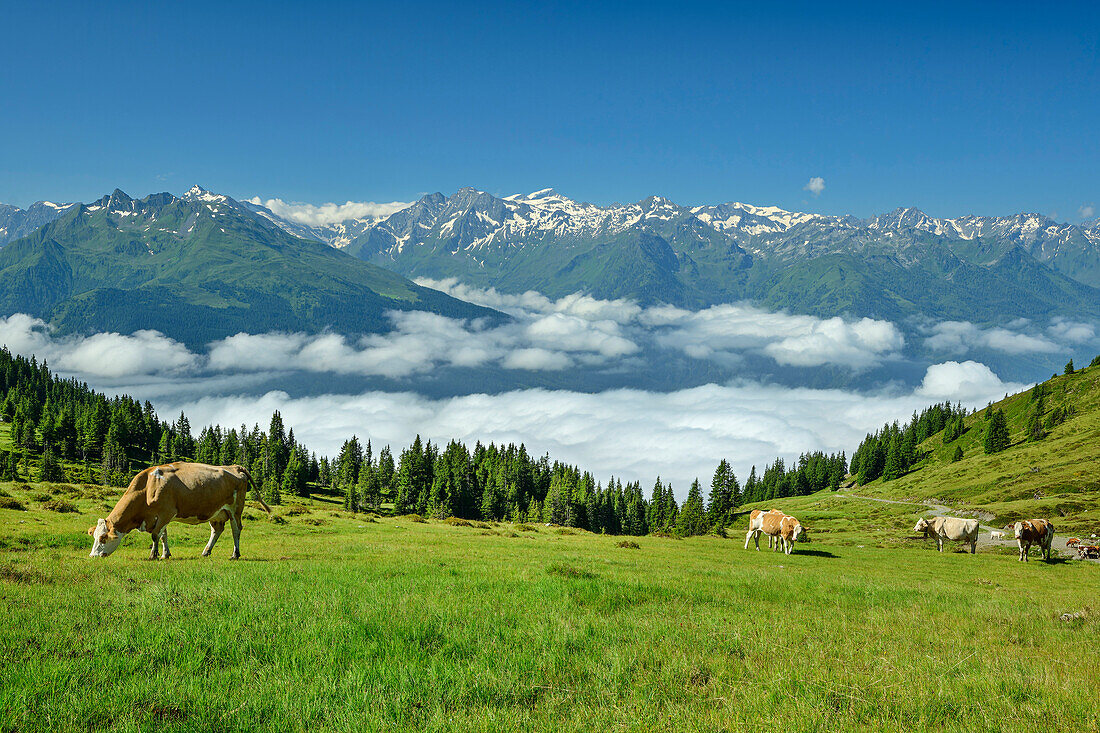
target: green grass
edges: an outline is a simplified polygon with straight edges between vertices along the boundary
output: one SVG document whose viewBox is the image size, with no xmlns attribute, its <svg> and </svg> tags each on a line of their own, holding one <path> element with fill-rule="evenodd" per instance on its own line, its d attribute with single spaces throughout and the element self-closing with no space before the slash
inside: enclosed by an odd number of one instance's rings
<svg viewBox="0 0 1100 733">
<path fill-rule="evenodd" d="M 34 500 L 49 487 L 1 487 L 29 507 L 23 512 L 0 509 L 0 605 L 0 730 L 555 730 L 880 730 L 1018 730 L 1020 720 L 1042 720 L 1044 729 L 1098 731 L 1096 691 L 1100 686 L 1100 616 L 1064 623 L 1058 615 L 1100 605 L 1100 567 L 1083 563 L 1019 563 L 1007 555 L 937 553 L 924 543 L 897 537 L 892 548 L 881 547 L 917 510 L 886 505 L 860 510 L 855 520 L 836 497 L 801 497 L 815 540 L 790 556 L 743 550 L 743 519 L 727 538 L 635 538 L 639 548 L 617 547 L 622 538 L 536 527 L 532 531 L 353 516 L 316 504 L 303 511 L 276 508 L 286 523 L 275 523 L 250 508 L 242 539 L 243 561 L 229 562 L 228 532 L 208 560 L 198 556 L 207 534 L 203 527 L 171 526 L 173 560 L 148 563 L 146 538 L 132 537 L 108 560 L 90 560 L 86 529 L 115 499 L 90 489 L 59 487 L 56 494 L 79 507 L 81 515 L 51 513 Z"/>
</svg>

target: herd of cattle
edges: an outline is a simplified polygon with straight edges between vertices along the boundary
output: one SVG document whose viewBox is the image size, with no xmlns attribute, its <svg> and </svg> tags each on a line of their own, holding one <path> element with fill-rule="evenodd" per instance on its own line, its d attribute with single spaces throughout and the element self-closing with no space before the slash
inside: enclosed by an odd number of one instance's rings
<svg viewBox="0 0 1100 733">
<path fill-rule="evenodd" d="M 754 539 L 758 551 L 760 533 L 769 536 L 769 546 L 782 551 L 789 555 L 793 549 L 795 541 L 809 541 L 809 535 L 797 519 L 779 510 L 753 510 L 750 514 L 748 532 L 746 536 L 745 550 Z M 975 554 L 980 527 L 977 519 L 938 516 L 920 519 L 913 530 L 922 533 L 925 538 L 932 536 L 936 538 L 938 551 L 942 552 L 945 540 L 969 544 L 971 554 Z M 1046 519 L 1021 520 L 1005 527 L 1006 531 L 1012 531 L 1019 548 L 1019 560 L 1027 562 L 1030 548 L 1034 545 L 1038 546 L 1044 559 L 1049 561 L 1054 533 L 1054 525 Z M 1005 539 L 1005 531 L 992 531 L 990 539 Z"/>
<path fill-rule="evenodd" d="M 190 524 L 210 523 L 211 535 L 202 554 L 208 557 L 228 521 L 234 538 L 233 559 L 239 558 L 243 510 L 249 489 L 255 485 L 247 469 L 239 465 L 223 466 L 178 462 L 149 468 L 138 473 L 112 511 L 87 530 L 93 539 L 91 557 L 105 557 L 114 552 L 128 533 L 134 531 L 148 532 L 153 540 L 149 559 L 156 559 L 161 545 L 160 558 L 170 558 L 167 533 L 168 523 L 175 521 Z M 769 546 L 790 555 L 796 542 L 809 542 L 809 536 L 799 520 L 779 510 L 752 510 L 744 548 L 754 539 L 758 551 L 760 534 L 769 536 Z M 915 531 L 935 537 L 940 552 L 946 540 L 968 543 L 972 554 L 976 551 L 979 528 L 978 520 L 941 516 L 918 520 Z M 1054 526 L 1045 519 L 1021 520 L 1008 526 L 1019 546 L 1019 559 L 1026 562 L 1031 545 L 1037 545 L 1049 562 Z M 992 538 L 1005 538 L 1004 532 L 993 531 Z M 259 504 L 270 514 L 270 508 L 260 499 Z"/>
</svg>

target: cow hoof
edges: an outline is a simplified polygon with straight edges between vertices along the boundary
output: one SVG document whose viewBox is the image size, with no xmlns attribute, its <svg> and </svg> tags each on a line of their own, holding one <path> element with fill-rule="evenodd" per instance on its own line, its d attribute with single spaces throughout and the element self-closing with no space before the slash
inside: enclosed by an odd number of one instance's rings
<svg viewBox="0 0 1100 733">
<path fill-rule="evenodd" d="M 230 561 L 231 560 L 238 560 L 240 557 L 240 555 L 236 554 L 229 556 Z"/>
<path fill-rule="evenodd" d="M 210 551 L 204 550 L 201 554 L 202 557 L 209 557 L 211 553 Z"/>
</svg>

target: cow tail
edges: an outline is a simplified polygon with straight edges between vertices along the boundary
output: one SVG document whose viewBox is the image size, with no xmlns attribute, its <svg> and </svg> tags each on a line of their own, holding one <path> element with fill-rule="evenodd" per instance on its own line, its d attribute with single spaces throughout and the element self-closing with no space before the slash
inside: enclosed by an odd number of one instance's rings
<svg viewBox="0 0 1100 733">
<path fill-rule="evenodd" d="M 249 471 L 242 466 L 241 469 L 244 474 L 248 484 L 254 490 L 256 500 L 267 513 L 272 513 L 272 509 L 263 500 L 259 485 L 254 481 Z"/>
</svg>

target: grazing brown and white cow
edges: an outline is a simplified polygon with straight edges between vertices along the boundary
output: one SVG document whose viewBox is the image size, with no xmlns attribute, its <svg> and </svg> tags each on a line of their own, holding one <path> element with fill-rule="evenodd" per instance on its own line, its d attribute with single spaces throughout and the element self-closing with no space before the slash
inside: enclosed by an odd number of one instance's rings
<svg viewBox="0 0 1100 733">
<path fill-rule="evenodd" d="M 970 544 L 971 555 L 975 553 L 979 529 L 979 522 L 975 519 L 968 519 L 952 517 L 921 518 L 916 525 L 914 531 L 923 533 L 927 539 L 928 534 L 934 535 L 937 541 L 938 551 L 943 552 L 944 540 L 959 541 Z"/>
<path fill-rule="evenodd" d="M 781 550 L 787 555 L 791 554 L 795 541 L 808 541 L 808 534 L 797 519 L 778 510 L 771 510 L 767 512 L 762 512 L 754 517 L 755 511 L 750 516 L 750 536 L 755 538 L 757 551 L 759 548 L 759 537 L 761 533 L 768 535 L 770 540 L 774 538 L 776 550 Z M 748 545 L 748 537 L 746 543 L 746 550 Z"/>
<path fill-rule="evenodd" d="M 773 514 L 781 517 L 785 515 L 777 509 L 765 510 L 755 509 L 750 512 L 749 529 L 746 536 L 745 549 L 748 549 L 749 543 L 752 539 L 756 538 L 756 549 L 759 550 L 759 542 L 758 535 L 762 531 L 764 518 L 765 515 Z M 769 548 L 772 548 L 775 537 L 769 534 Z"/>
<path fill-rule="evenodd" d="M 248 470 L 241 466 L 212 466 L 204 464 L 179 462 L 147 468 L 137 474 L 110 514 L 87 531 L 93 538 L 91 557 L 106 557 L 115 551 L 128 533 L 135 530 L 149 532 L 152 538 L 150 559 L 157 559 L 158 543 L 163 542 L 162 560 L 170 557 L 167 536 L 167 525 L 173 521 L 189 524 L 210 523 L 211 536 L 201 555 L 209 556 L 227 521 L 233 530 L 234 548 L 231 559 L 239 558 L 242 515 L 249 487 L 254 484 Z M 272 511 L 260 498 L 260 503 L 267 512 Z"/>
<path fill-rule="evenodd" d="M 1016 522 L 1013 526 L 1014 536 L 1018 543 L 1019 551 L 1019 561 L 1028 561 L 1028 553 L 1032 544 L 1037 544 L 1041 550 L 1041 554 L 1046 561 L 1050 561 L 1051 546 L 1054 535 L 1054 525 L 1046 519 L 1030 519 Z"/>
</svg>

